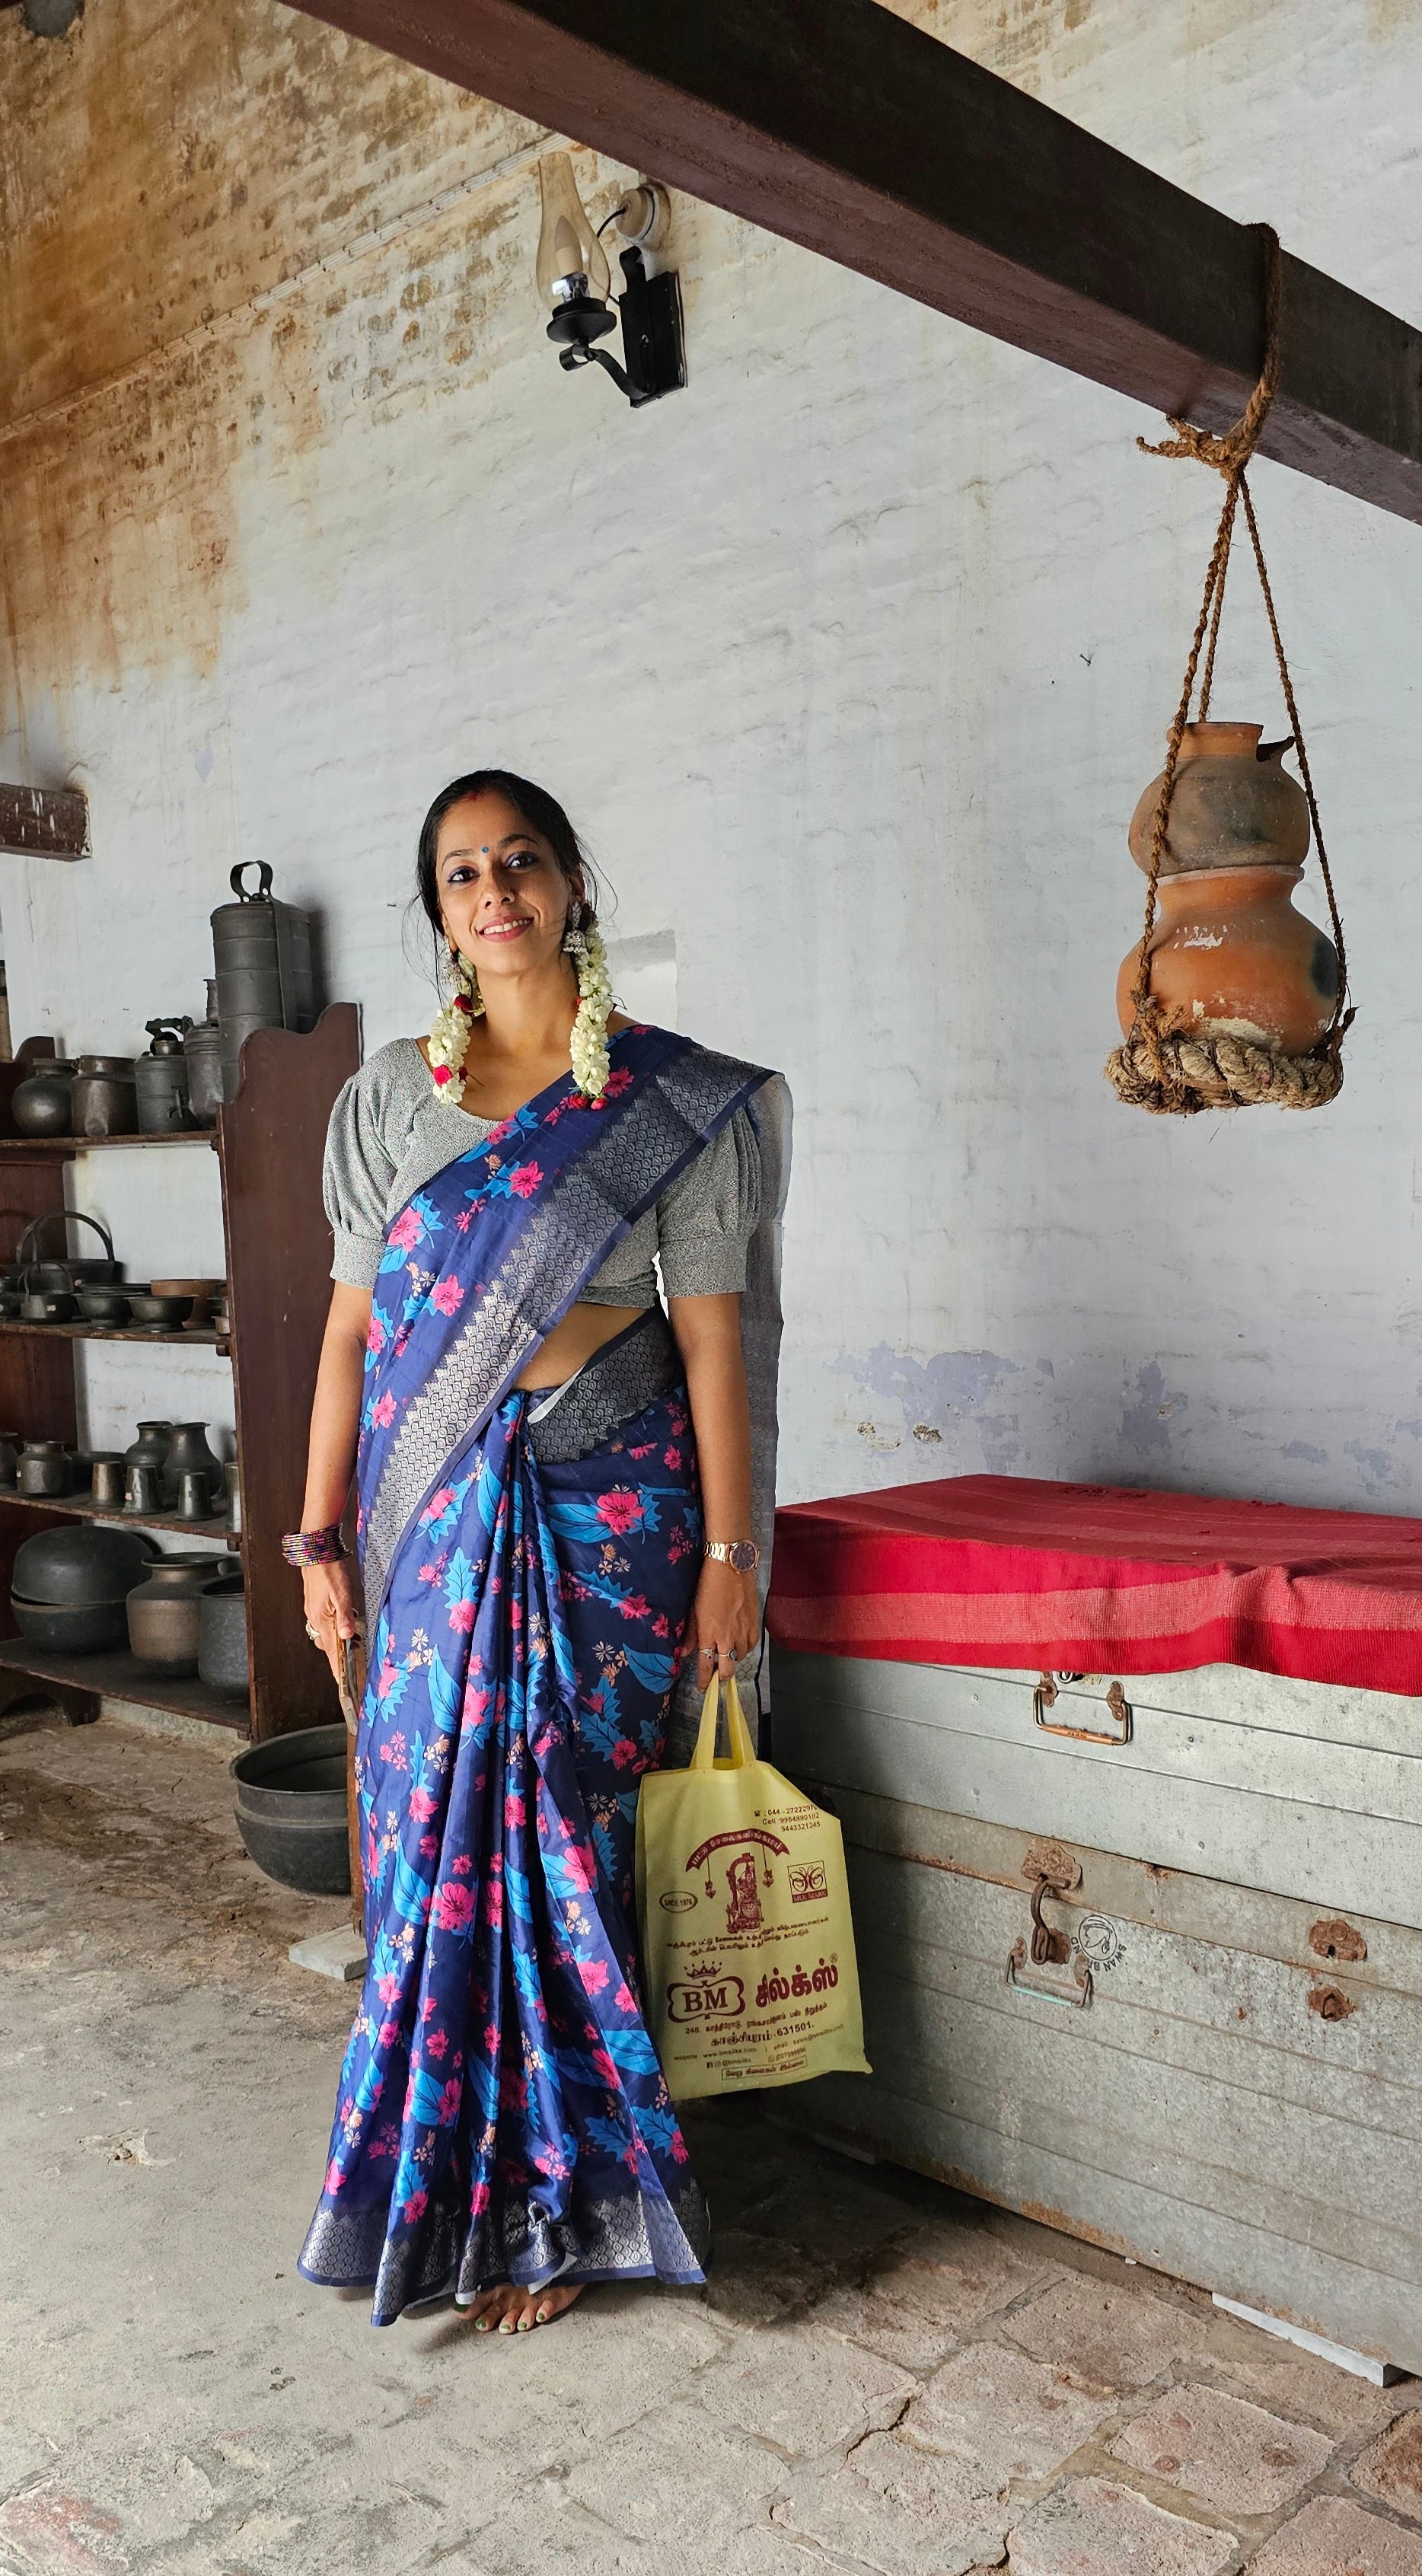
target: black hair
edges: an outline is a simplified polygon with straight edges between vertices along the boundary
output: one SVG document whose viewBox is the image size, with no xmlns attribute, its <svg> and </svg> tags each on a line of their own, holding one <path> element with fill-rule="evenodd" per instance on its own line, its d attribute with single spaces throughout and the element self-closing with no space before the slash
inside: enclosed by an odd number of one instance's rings
<svg viewBox="0 0 1422 2576">
<path fill-rule="evenodd" d="M 433 930 L 438 954 L 447 938 L 441 915 L 437 870 L 439 828 L 448 811 L 464 799 L 489 793 L 501 794 L 515 807 L 525 824 L 549 843 L 562 873 L 570 885 L 581 885 L 584 898 L 575 926 L 587 929 L 596 918 L 597 888 L 593 872 L 577 834 L 561 804 L 546 789 L 514 773 L 498 768 L 486 768 L 461 776 L 442 789 L 431 804 L 420 831 L 417 860 L 417 898 Z"/>
</svg>

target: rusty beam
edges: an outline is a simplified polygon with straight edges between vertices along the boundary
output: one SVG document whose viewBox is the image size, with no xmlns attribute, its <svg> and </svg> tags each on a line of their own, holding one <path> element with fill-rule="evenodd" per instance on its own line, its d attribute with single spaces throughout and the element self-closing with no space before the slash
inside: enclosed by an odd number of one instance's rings
<svg viewBox="0 0 1422 2576">
<path fill-rule="evenodd" d="M 1148 405 L 1220 429 L 1241 411 L 1262 359 L 1263 252 L 1258 236 L 870 0 L 306 0 L 307 12 L 964 322 Z M 1286 260 L 1286 341 L 1281 389 L 1260 452 L 1403 517 L 1422 522 L 1422 332 L 1292 256 Z"/>
<path fill-rule="evenodd" d="M 71 861 L 90 856 L 87 799 L 75 790 L 48 791 L 0 783 L 0 853 L 42 857 Z"/>
</svg>

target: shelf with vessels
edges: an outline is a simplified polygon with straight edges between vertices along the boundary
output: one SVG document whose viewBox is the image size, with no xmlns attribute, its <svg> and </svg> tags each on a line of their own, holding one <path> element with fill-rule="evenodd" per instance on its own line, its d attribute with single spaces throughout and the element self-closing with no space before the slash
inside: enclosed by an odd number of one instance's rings
<svg viewBox="0 0 1422 2576">
<path fill-rule="evenodd" d="M 244 1041 L 237 1094 L 218 1109 L 216 1130 L 132 1137 L 27 1139 L 12 1132 L 9 1099 L 34 1059 L 0 1065 L 0 1186 L 6 1217 L 20 1225 L 64 1209 L 64 1163 L 91 1150 L 197 1143 L 215 1146 L 221 1179 L 226 1281 L 231 1295 L 231 1331 L 144 1328 L 81 1322 L 0 1321 L 0 1420 L 30 1441 L 52 1440 L 77 1449 L 75 1343 L 89 1340 L 148 1345 L 162 1358 L 173 1349 L 211 1349 L 232 1364 L 246 1592 L 250 1704 L 222 1697 L 194 1679 L 165 1679 L 126 1653 L 66 1654 L 16 1638 L 9 1598 L 14 1557 L 40 1509 L 57 1522 L 101 1519 L 227 1541 L 224 1522 L 100 1512 L 86 1495 L 37 1499 L 0 1488 L 0 1716 L 27 1697 L 57 1698 L 75 1720 L 95 1717 L 105 1694 L 212 1720 L 260 1738 L 339 1719 L 339 1705 L 327 1666 L 306 1640 L 302 1589 L 280 1557 L 280 1534 L 300 1524 L 305 1438 L 330 1289 L 331 1239 L 321 1200 L 321 1166 L 327 1122 L 336 1095 L 360 1060 L 357 1006 L 337 1003 L 307 1032 L 261 1027 Z"/>
<path fill-rule="evenodd" d="M 61 1515 L 67 1518 L 139 1529 L 170 1531 L 194 1538 L 219 1540 L 227 1548 L 241 1551 L 242 1533 L 230 1531 L 224 1513 L 200 1520 L 160 1511 L 139 1513 L 97 1505 L 83 1493 L 58 1496 L 26 1495 L 12 1487 L 0 1487 L 0 1502 L 28 1511 Z"/>
</svg>

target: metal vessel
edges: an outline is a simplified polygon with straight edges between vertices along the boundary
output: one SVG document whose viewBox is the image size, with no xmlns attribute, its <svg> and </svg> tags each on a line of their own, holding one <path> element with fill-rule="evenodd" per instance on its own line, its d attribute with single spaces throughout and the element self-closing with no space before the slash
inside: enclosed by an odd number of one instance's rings
<svg viewBox="0 0 1422 2576">
<path fill-rule="evenodd" d="M 211 915 L 221 1046 L 223 1099 L 235 1099 L 240 1077 L 241 1047 L 247 1036 L 260 1027 L 283 1027 L 307 1032 L 314 1026 L 316 1014 L 310 915 L 272 897 L 272 869 L 265 860 L 234 866 L 229 879 L 237 901 L 218 907 Z M 257 887 L 249 891 L 244 880 L 253 865 L 257 873 Z"/>
</svg>

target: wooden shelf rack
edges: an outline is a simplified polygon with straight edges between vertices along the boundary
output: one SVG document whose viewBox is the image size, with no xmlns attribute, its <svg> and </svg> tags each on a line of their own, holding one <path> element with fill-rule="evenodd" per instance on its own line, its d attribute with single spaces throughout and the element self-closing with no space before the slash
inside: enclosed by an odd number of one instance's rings
<svg viewBox="0 0 1422 2576">
<path fill-rule="evenodd" d="M 11 1095 L 35 1061 L 0 1064 L 0 1179 L 6 1220 L 19 1225 L 64 1209 L 64 1165 L 82 1153 L 204 1145 L 219 1155 L 232 1333 L 71 1324 L 0 1323 L 0 1423 L 25 1437 L 77 1442 L 74 1344 L 84 1340 L 122 1341 L 152 1349 L 158 1375 L 167 1349 L 211 1349 L 232 1363 L 251 1683 L 248 1708 L 194 1679 L 167 1680 L 126 1654 L 62 1655 L 17 1638 L 9 1598 L 14 1557 L 39 1512 L 64 1521 L 123 1520 L 81 1496 L 39 1499 L 0 1490 L 0 1715 L 30 1697 L 57 1699 L 77 1722 L 95 1717 L 104 1694 L 213 1721 L 260 1738 L 340 1718 L 329 1668 L 306 1639 L 301 1584 L 280 1559 L 279 1535 L 299 1523 L 305 1468 L 306 1431 L 329 1295 L 330 1239 L 320 1192 L 326 1126 L 336 1094 L 359 1063 L 359 1015 L 355 1004 L 336 1004 L 309 1034 L 263 1029 L 245 1041 L 239 1095 L 219 1112 L 216 1130 L 150 1137 L 33 1139 L 12 1133 Z M 194 1522 L 159 1513 L 141 1526 L 199 1538 L 225 1538 L 224 1521 Z"/>
</svg>

